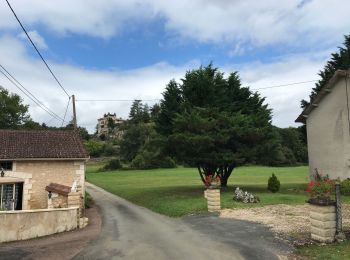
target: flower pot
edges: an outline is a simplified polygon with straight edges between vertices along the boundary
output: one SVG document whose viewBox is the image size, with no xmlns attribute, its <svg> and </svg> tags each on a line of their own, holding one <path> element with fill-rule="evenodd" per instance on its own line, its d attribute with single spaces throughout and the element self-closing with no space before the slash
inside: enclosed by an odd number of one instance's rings
<svg viewBox="0 0 350 260">
<path fill-rule="evenodd" d="M 322 203 L 327 204 L 331 203 L 328 201 L 327 203 L 318 201 L 318 205 L 314 204 L 310 204 L 310 211 L 311 233 L 311 238 L 316 241 L 325 243 L 329 243 L 333 242 L 335 238 L 336 228 L 336 210 L 335 205 L 319 205 Z"/>
</svg>

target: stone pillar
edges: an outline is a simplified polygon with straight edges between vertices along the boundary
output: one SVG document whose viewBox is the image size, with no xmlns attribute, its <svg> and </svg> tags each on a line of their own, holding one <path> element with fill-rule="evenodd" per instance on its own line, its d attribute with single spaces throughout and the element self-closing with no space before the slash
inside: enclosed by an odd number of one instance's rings
<svg viewBox="0 0 350 260">
<path fill-rule="evenodd" d="M 317 241 L 325 243 L 329 243 L 333 242 L 335 238 L 336 228 L 336 210 L 334 205 L 330 206 L 326 206 L 310 205 L 310 211 L 311 233 L 311 238 Z"/>
<path fill-rule="evenodd" d="M 210 189 L 210 188 L 206 190 L 206 195 L 208 206 L 208 211 L 211 212 L 219 211 L 221 209 L 220 198 L 220 189 L 214 188 L 216 189 Z"/>
</svg>

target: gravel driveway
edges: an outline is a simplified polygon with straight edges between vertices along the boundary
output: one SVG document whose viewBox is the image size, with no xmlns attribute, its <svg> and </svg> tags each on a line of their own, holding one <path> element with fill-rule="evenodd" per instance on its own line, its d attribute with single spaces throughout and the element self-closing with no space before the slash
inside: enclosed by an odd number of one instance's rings
<svg viewBox="0 0 350 260">
<path fill-rule="evenodd" d="M 99 237 L 88 246 L 78 255 L 74 259 L 176 259 L 264 259 L 278 259 L 282 256 L 288 254 L 292 248 L 284 242 L 279 240 L 264 226 L 254 223 L 240 220 L 224 219 L 211 215 L 192 216 L 179 219 L 175 219 L 160 215 L 142 207 L 137 206 L 121 198 L 93 185 L 88 185 L 88 191 L 93 197 L 97 205 L 99 205 L 102 217 L 102 229 Z"/>
</svg>

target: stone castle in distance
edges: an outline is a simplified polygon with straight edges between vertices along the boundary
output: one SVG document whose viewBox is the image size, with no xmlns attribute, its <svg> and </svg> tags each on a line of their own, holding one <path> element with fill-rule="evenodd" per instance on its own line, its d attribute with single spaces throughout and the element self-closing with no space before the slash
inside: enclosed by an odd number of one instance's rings
<svg viewBox="0 0 350 260">
<path fill-rule="evenodd" d="M 121 139 L 123 135 L 123 131 L 121 127 L 125 121 L 125 120 L 120 117 L 117 117 L 115 112 L 113 114 L 108 112 L 108 113 L 103 115 L 103 117 L 98 119 L 97 129 L 97 133 L 98 137 L 103 138 L 103 137 L 110 138 Z"/>
</svg>

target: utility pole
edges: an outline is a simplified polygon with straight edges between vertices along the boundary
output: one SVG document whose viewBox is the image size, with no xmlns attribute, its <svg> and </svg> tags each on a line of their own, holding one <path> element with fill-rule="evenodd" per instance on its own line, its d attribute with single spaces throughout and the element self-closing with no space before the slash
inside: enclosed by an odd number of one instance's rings
<svg viewBox="0 0 350 260">
<path fill-rule="evenodd" d="M 75 95 L 72 95 L 73 111 L 73 122 L 74 130 L 77 130 L 77 121 L 76 114 L 75 99 Z"/>
</svg>

